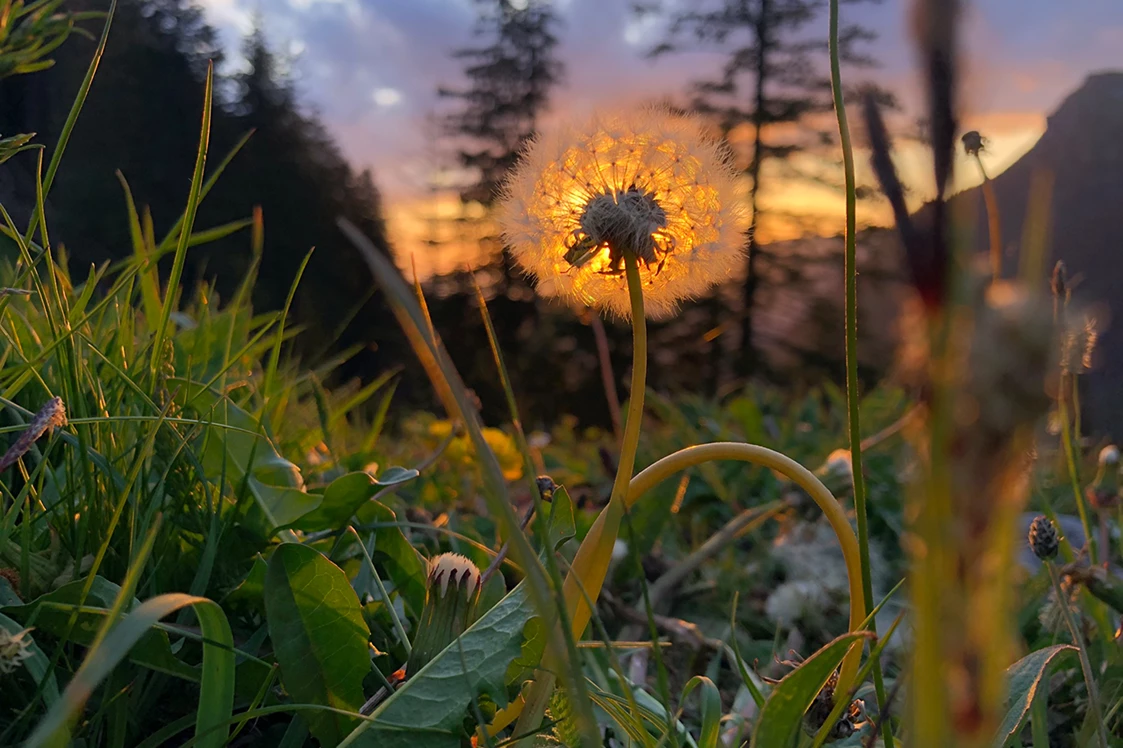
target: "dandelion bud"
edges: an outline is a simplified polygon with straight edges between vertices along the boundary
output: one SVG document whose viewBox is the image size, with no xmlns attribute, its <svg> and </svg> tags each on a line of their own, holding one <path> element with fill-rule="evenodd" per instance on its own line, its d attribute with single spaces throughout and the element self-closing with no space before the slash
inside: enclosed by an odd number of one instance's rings
<svg viewBox="0 0 1123 748">
<path fill-rule="evenodd" d="M 970 156 L 977 156 L 984 148 L 983 138 L 978 131 L 970 131 L 962 135 L 961 139 L 966 154 Z"/>
<path fill-rule="evenodd" d="M 537 488 L 543 501 L 551 501 L 557 488 L 556 484 L 550 476 L 546 475 L 540 475 L 535 480 Z"/>
<path fill-rule="evenodd" d="M 1059 549 L 1059 541 L 1056 529 L 1052 522 L 1046 517 L 1042 515 L 1035 518 L 1031 523 L 1028 535 L 1028 541 L 1031 549 L 1036 556 L 1043 561 L 1050 560 L 1056 557 Z"/>
<path fill-rule="evenodd" d="M 407 675 L 412 676 L 440 653 L 466 630 L 473 617 L 481 586 L 481 575 L 477 566 L 464 556 L 452 553 L 444 553 L 431 560 L 429 566 L 427 595 L 414 639 L 410 656 L 405 668 Z"/>
</svg>

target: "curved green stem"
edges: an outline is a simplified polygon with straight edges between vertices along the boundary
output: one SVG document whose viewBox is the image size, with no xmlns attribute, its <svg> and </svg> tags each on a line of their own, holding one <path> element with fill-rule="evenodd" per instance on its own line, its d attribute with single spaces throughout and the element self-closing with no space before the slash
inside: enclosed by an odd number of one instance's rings
<svg viewBox="0 0 1123 748">
<path fill-rule="evenodd" d="M 829 13 L 829 47 L 832 90 L 844 166 L 846 224 L 845 231 L 845 350 L 848 429 L 852 464 L 853 496 L 856 517 L 864 604 L 867 609 L 873 608 L 872 574 L 870 565 L 866 491 L 862 460 L 859 398 L 857 314 L 856 223 L 856 183 L 854 159 L 841 79 L 839 44 L 839 0 L 830 0 Z M 880 663 L 875 661 L 873 671 L 879 714 L 885 709 L 885 692 Z M 887 748 L 894 748 L 891 727 L 887 719 L 882 719 L 882 733 Z M 876 633 L 876 625 L 871 621 L 870 630 Z"/>
<path fill-rule="evenodd" d="M 628 489 L 625 506 L 631 506 L 646 492 L 667 478 L 690 467 L 713 460 L 737 460 L 763 466 L 783 474 L 807 492 L 825 514 L 839 541 L 847 571 L 850 596 L 850 630 L 858 630 L 863 627 L 867 609 L 863 595 L 860 557 L 858 543 L 843 508 L 817 477 L 805 467 L 783 454 L 759 445 L 733 442 L 717 442 L 684 448 L 657 461 L 634 477 Z M 836 693 L 847 694 L 858 669 L 863 648 L 856 646 L 850 650 L 843 662 Z"/>
</svg>

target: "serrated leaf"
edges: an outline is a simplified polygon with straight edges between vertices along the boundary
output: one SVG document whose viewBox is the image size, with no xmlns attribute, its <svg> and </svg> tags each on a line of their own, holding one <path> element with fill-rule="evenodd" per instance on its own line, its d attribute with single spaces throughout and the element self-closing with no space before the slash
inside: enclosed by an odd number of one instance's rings
<svg viewBox="0 0 1123 748">
<path fill-rule="evenodd" d="M 362 616 L 358 599 L 343 571 L 315 549 L 294 543 L 279 545 L 268 563 L 265 579 L 265 602 L 269 631 L 284 686 L 295 702 L 322 705 L 357 713 L 364 700 L 362 682 L 370 667 L 367 645 L 369 631 Z M 313 734 L 323 745 L 334 746 L 355 726 L 355 719 L 336 712 L 308 711 L 304 715 Z"/>
<path fill-rule="evenodd" d="M 1016 662 L 1007 669 L 1007 683 L 1009 695 L 1009 705 L 995 741 L 995 746 L 1005 746 L 1016 735 L 1020 732 L 1027 718 L 1036 693 L 1051 664 L 1062 656 L 1077 652 L 1076 648 L 1070 645 L 1059 644 L 1032 652 Z"/>
<path fill-rule="evenodd" d="M 752 748 L 784 748 L 791 745 L 800 729 L 803 716 L 832 674 L 838 667 L 851 647 L 861 640 L 872 635 L 868 632 L 852 632 L 841 636 L 826 645 L 785 676 L 772 690 L 762 709 L 755 728 L 751 744 Z"/>
<path fill-rule="evenodd" d="M 535 611 L 522 583 L 446 649 L 408 680 L 374 712 L 372 721 L 361 724 L 348 738 L 348 745 L 369 748 L 460 748 L 464 719 L 470 712 L 473 699 L 485 697 L 501 708 L 508 702 L 506 675 L 509 667 L 522 650 L 523 632 Z"/>
</svg>

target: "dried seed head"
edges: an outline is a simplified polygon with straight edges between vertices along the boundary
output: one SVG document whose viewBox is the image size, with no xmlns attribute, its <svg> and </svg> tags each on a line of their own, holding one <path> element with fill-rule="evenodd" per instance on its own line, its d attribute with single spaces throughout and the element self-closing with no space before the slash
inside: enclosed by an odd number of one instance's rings
<svg viewBox="0 0 1123 748">
<path fill-rule="evenodd" d="M 1046 516 L 1042 515 L 1035 518 L 1031 523 L 1028 535 L 1028 542 L 1033 553 L 1041 560 L 1051 560 L 1057 556 L 1059 545 L 1059 539 L 1055 526 Z"/>
<path fill-rule="evenodd" d="M 1081 366 L 1086 372 L 1092 369 L 1092 358 L 1098 339 L 1097 321 L 1095 317 L 1086 314 L 1084 326 L 1084 343 L 1083 352 L 1081 358 Z"/>
<path fill-rule="evenodd" d="M 4 628 L 0 628 L 0 674 L 6 675 L 13 672 L 22 665 L 24 661 L 30 658 L 33 654 L 30 648 L 32 641 L 29 635 L 31 629 L 25 629 L 17 633 L 13 634 Z"/>
<path fill-rule="evenodd" d="M 11 466 L 30 450 L 33 444 L 46 433 L 50 432 L 56 427 L 66 426 L 67 418 L 64 404 L 61 398 L 56 396 L 50 399 L 36 414 L 27 428 L 4 454 L 0 459 L 0 472 Z"/>
<path fill-rule="evenodd" d="M 830 677 L 803 716 L 802 725 L 806 733 L 812 736 L 816 735 L 829 718 L 835 704 L 834 700 L 838 679 L 837 670 Z M 851 737 L 857 730 L 859 725 L 864 719 L 864 703 L 860 700 L 854 700 L 827 734 L 827 741 L 836 741 Z"/>
</svg>

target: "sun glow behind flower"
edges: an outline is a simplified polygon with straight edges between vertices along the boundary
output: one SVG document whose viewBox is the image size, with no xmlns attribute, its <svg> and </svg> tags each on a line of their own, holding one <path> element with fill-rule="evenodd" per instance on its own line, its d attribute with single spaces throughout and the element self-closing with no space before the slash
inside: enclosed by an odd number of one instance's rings
<svg viewBox="0 0 1123 748">
<path fill-rule="evenodd" d="M 622 252 L 631 250 L 639 259 L 646 308 L 651 317 L 669 316 L 682 300 L 696 297 L 730 276 L 742 259 L 749 217 L 726 151 L 704 136 L 696 120 L 649 108 L 630 115 L 597 116 L 583 122 L 559 127 L 542 135 L 529 148 L 508 183 L 499 216 L 504 235 L 520 265 L 537 279 L 540 293 L 627 317 L 631 309 L 622 267 Z"/>
</svg>

